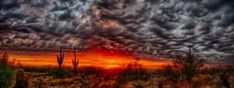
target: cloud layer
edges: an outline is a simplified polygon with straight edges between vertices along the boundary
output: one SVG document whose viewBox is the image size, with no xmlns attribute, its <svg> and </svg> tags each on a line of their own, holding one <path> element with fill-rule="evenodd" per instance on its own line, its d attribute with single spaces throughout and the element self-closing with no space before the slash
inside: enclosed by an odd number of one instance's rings
<svg viewBox="0 0 234 88">
<path fill-rule="evenodd" d="M 1 47 L 9 48 L 30 49 L 55 49 L 60 46 L 67 47 L 74 47 L 79 45 L 84 45 L 82 41 L 87 41 L 82 39 L 83 37 L 88 38 L 92 34 L 90 26 L 90 17 L 87 12 L 90 8 L 93 1 L 67 0 L 11 0 L 5 0 L 1 2 L 1 9 L 0 16 L 1 24 L 0 22 L 1 30 Z"/>
<path fill-rule="evenodd" d="M 21 49 L 40 49 L 44 50 L 49 49 L 56 49 L 60 46 L 68 48 L 77 47 L 84 48 L 99 47 L 116 50 L 120 50 L 135 54 L 148 55 L 163 57 L 169 57 L 176 52 L 186 52 L 188 46 L 192 46 L 197 51 L 206 55 L 217 58 L 223 58 L 233 56 L 234 52 L 234 6 L 234 1 L 230 0 L 2 0 L 1 3 L 0 18 L 1 22 L 0 25 L 0 40 L 1 40 L 0 44 L 1 48 L 12 49 L 18 48 Z"/>
</svg>

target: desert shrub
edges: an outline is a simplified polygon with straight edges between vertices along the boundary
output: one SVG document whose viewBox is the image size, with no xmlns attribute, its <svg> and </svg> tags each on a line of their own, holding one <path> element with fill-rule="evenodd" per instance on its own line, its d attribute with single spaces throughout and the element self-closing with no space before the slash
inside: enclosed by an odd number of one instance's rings
<svg viewBox="0 0 234 88">
<path fill-rule="evenodd" d="M 171 81 L 175 83 L 178 82 L 179 78 L 180 80 L 180 74 L 181 74 L 179 70 L 176 68 L 172 66 L 168 65 L 169 66 L 166 66 L 162 69 L 159 71 L 160 75 L 166 78 L 166 80 Z"/>
<path fill-rule="evenodd" d="M 221 72 L 223 72 L 223 69 L 219 68 L 206 68 L 202 70 L 201 69 L 200 73 L 203 74 L 216 75 L 220 73 Z"/>
<path fill-rule="evenodd" d="M 165 78 L 175 84 L 171 85 L 174 87 L 178 87 L 180 85 L 177 85 L 182 83 L 182 86 L 184 81 L 188 87 L 189 85 L 190 87 L 194 86 L 193 83 L 192 79 L 196 76 L 201 73 L 202 68 L 206 62 L 205 58 L 200 56 L 201 55 L 196 54 L 192 52 L 191 48 L 189 48 L 189 50 L 185 55 L 183 54 L 179 54 L 175 55 L 175 56 L 172 61 L 173 63 L 174 64 L 170 66 L 166 66 L 162 71 L 162 74 Z"/>
<path fill-rule="evenodd" d="M 231 85 L 229 81 L 230 79 L 229 75 L 225 74 L 226 73 L 221 73 L 220 75 L 221 85 L 225 88 L 231 88 L 230 85 Z"/>
<path fill-rule="evenodd" d="M 206 62 L 206 60 L 202 57 L 198 55 L 197 55 L 191 51 L 191 48 L 189 48 L 189 51 L 185 56 L 181 55 L 176 55 L 174 59 L 173 58 L 174 67 L 179 69 L 179 70 L 181 73 L 181 77 L 186 80 L 188 81 L 192 81 L 190 80 L 199 73 L 202 66 L 204 66 L 204 65 Z"/>
<path fill-rule="evenodd" d="M 49 71 L 49 75 L 51 75 L 58 78 L 63 78 L 67 76 L 70 76 L 70 71 L 66 69 L 57 68 L 55 69 L 50 72 Z"/>
<path fill-rule="evenodd" d="M 39 67 L 29 66 L 24 66 L 20 67 L 22 68 L 27 72 L 49 72 L 54 69 L 56 69 L 56 67 L 48 66 Z"/>
<path fill-rule="evenodd" d="M 133 62 L 135 63 L 129 63 L 120 73 L 119 77 L 117 78 L 117 82 L 121 84 L 127 82 L 127 81 L 140 80 L 148 80 L 149 76 L 150 76 L 146 69 L 143 68 L 142 65 L 137 62 Z"/>
<path fill-rule="evenodd" d="M 10 60 L 10 58 L 7 52 L 4 52 L 0 58 L 0 66 L 13 66 L 15 62 L 15 59 Z"/>
<path fill-rule="evenodd" d="M 225 72 L 226 74 L 231 73 L 234 71 L 234 66 L 232 65 L 227 65 L 222 68 L 224 70 L 221 72 Z"/>
<path fill-rule="evenodd" d="M 141 84 L 143 83 L 138 83 L 133 85 L 134 87 L 135 88 L 143 88 L 145 87 Z"/>
<path fill-rule="evenodd" d="M 7 66 L 0 66 L 0 88 L 6 88 L 10 86 L 11 85 L 11 81 L 13 73 L 13 72 L 12 68 L 11 68 Z"/>
<path fill-rule="evenodd" d="M 0 65 L 2 65 L 6 66 L 8 64 L 9 58 L 8 54 L 6 52 L 3 54 L 2 55 L 0 59 Z"/>
<path fill-rule="evenodd" d="M 163 88 L 164 83 L 170 83 L 174 84 L 169 86 L 171 86 L 171 88 L 178 88 L 178 85 L 177 85 L 180 81 L 181 77 L 181 73 L 179 69 L 171 65 L 169 65 L 164 67 L 158 71 L 159 75 L 162 76 L 163 79 L 160 81 L 159 80 L 158 87 L 159 88 Z"/>
<path fill-rule="evenodd" d="M 10 63 L 8 54 L 6 52 L 4 53 L 3 54 L 0 58 L 0 88 L 5 88 L 9 86 L 10 86 L 10 84 L 12 77 L 13 73 L 13 69 L 7 65 L 11 64 Z"/>
<path fill-rule="evenodd" d="M 24 77 L 24 70 L 21 69 L 17 71 L 16 76 L 16 83 L 14 88 L 27 88 L 27 81 Z"/>
<path fill-rule="evenodd" d="M 84 75 L 95 75 L 93 74 L 97 75 L 102 73 L 101 72 L 102 69 L 96 67 L 90 66 L 86 66 L 88 67 L 83 67 L 79 69 L 79 72 Z"/>
</svg>

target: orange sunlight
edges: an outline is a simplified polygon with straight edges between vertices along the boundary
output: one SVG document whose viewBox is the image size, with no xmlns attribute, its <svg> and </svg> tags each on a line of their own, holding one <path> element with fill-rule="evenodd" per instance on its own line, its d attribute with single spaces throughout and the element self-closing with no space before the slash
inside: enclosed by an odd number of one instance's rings
<svg viewBox="0 0 234 88">
<path fill-rule="evenodd" d="M 106 69 L 120 68 L 127 64 L 132 62 L 135 60 L 133 56 L 124 54 L 124 53 L 116 51 L 112 51 L 97 49 L 94 49 L 90 50 L 76 53 L 79 60 L 79 66 L 91 66 L 100 67 Z M 59 52 L 37 51 L 9 51 L 9 54 L 11 58 L 15 58 L 16 59 L 16 63 L 19 63 L 24 66 L 55 66 L 57 65 L 56 56 L 58 53 Z M 168 61 L 162 60 L 148 59 L 140 58 L 142 59 L 138 62 L 143 65 L 143 67 L 151 69 L 156 69 L 162 67 L 162 66 L 170 64 L 170 62 Z M 65 58 L 63 64 L 63 65 L 68 66 L 72 66 L 71 62 L 73 57 L 73 53 L 71 52 L 66 52 L 65 54 Z"/>
<path fill-rule="evenodd" d="M 106 67 L 107 69 L 114 68 L 118 68 L 119 66 L 117 63 L 117 61 L 113 59 L 111 59 L 107 61 Z"/>
</svg>

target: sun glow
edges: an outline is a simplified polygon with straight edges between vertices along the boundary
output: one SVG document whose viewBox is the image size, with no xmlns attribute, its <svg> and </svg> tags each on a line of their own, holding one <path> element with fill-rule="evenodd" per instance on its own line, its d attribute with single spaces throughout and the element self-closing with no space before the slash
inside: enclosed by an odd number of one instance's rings
<svg viewBox="0 0 234 88">
<path fill-rule="evenodd" d="M 81 52 L 78 52 L 77 57 L 79 60 L 79 66 L 92 66 L 99 67 L 107 69 L 118 68 L 120 68 L 127 64 L 134 62 L 135 58 L 133 56 L 124 54 L 124 53 L 117 51 L 112 51 L 100 49 L 94 49 L 90 50 Z M 56 55 L 59 53 L 57 52 L 43 52 L 35 51 L 31 52 L 25 51 L 10 51 L 9 54 L 11 58 L 15 58 L 17 63 L 19 62 L 21 64 L 27 66 L 57 66 Z M 141 64 L 146 68 L 153 68 L 153 69 L 162 67 L 164 65 L 170 64 L 170 62 L 168 61 L 156 60 L 152 59 L 148 59 L 140 58 L 142 59 L 138 62 Z M 65 58 L 63 64 L 65 66 L 72 66 L 72 64 L 71 62 L 73 57 L 73 53 L 71 52 L 66 52 L 65 54 Z"/>
<path fill-rule="evenodd" d="M 117 60 L 112 59 L 110 60 L 108 60 L 106 66 L 107 69 L 114 68 L 118 68 L 119 66 L 116 61 Z"/>
</svg>

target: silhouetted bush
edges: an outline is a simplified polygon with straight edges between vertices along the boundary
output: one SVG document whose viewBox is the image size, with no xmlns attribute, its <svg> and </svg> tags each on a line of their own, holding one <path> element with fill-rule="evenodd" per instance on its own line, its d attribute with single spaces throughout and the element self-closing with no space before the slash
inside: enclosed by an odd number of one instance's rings
<svg viewBox="0 0 234 88">
<path fill-rule="evenodd" d="M 79 73 L 83 74 L 84 75 L 97 75 L 101 74 L 102 69 L 96 67 L 90 66 L 85 66 L 87 67 L 82 67 L 79 69 Z"/>
<path fill-rule="evenodd" d="M 222 87 L 227 88 L 232 88 L 230 87 L 229 76 L 227 74 L 223 73 L 221 74 L 220 75 L 220 76 Z"/>
<path fill-rule="evenodd" d="M 10 86 L 11 84 L 11 80 L 13 75 L 13 71 L 12 68 L 11 68 L 7 66 L 0 66 L 0 88 L 6 88 Z"/>
<path fill-rule="evenodd" d="M 70 76 L 70 71 L 66 69 L 61 69 L 57 68 L 48 73 L 51 75 L 59 78 L 63 78 L 67 76 Z"/>
<path fill-rule="evenodd" d="M 13 75 L 13 69 L 7 65 L 11 64 L 10 60 L 9 62 L 9 57 L 6 51 L 4 54 L 3 52 L 3 54 L 0 58 L 0 88 L 6 88 L 10 86 L 12 77 Z"/>
<path fill-rule="evenodd" d="M 167 79 L 165 80 L 172 81 L 173 83 L 177 83 L 180 78 L 181 73 L 180 73 L 179 69 L 176 68 L 172 66 L 168 65 L 169 66 L 165 66 L 163 69 L 159 71 L 161 76 L 165 77 Z"/>
<path fill-rule="evenodd" d="M 21 69 L 17 71 L 16 76 L 16 83 L 14 88 L 27 88 L 27 80 L 23 77 L 25 77 L 24 74 L 24 70 Z"/>
<path fill-rule="evenodd" d="M 158 86 L 158 88 L 163 88 L 163 82 L 161 81 L 159 81 Z"/>
<path fill-rule="evenodd" d="M 179 70 L 181 73 L 181 77 L 186 80 L 189 81 L 191 81 L 192 78 L 199 73 L 202 66 L 205 66 L 203 65 L 207 62 L 206 61 L 204 58 L 197 55 L 191 51 L 191 48 L 189 48 L 189 52 L 184 56 L 180 55 L 176 55 L 175 59 L 173 59 L 174 67 L 179 69 Z"/>
<path fill-rule="evenodd" d="M 8 56 L 7 52 L 4 52 L 4 53 L 0 59 L 0 65 L 4 65 L 4 66 L 8 65 L 9 60 L 9 56 Z"/>
<path fill-rule="evenodd" d="M 39 67 L 33 66 L 22 66 L 21 68 L 25 69 L 24 70 L 24 71 L 29 72 L 49 72 L 55 69 L 58 69 L 56 67 L 48 66 Z"/>
<path fill-rule="evenodd" d="M 119 77 L 117 78 L 117 82 L 120 84 L 124 83 L 128 81 L 144 80 L 148 80 L 150 75 L 149 74 L 146 69 L 143 68 L 141 64 L 140 65 L 137 61 L 133 63 L 129 63 L 120 73 Z"/>
<path fill-rule="evenodd" d="M 10 60 L 9 56 L 7 52 L 4 52 L 0 58 L 0 66 L 13 66 L 15 62 L 15 59 Z"/>
</svg>

